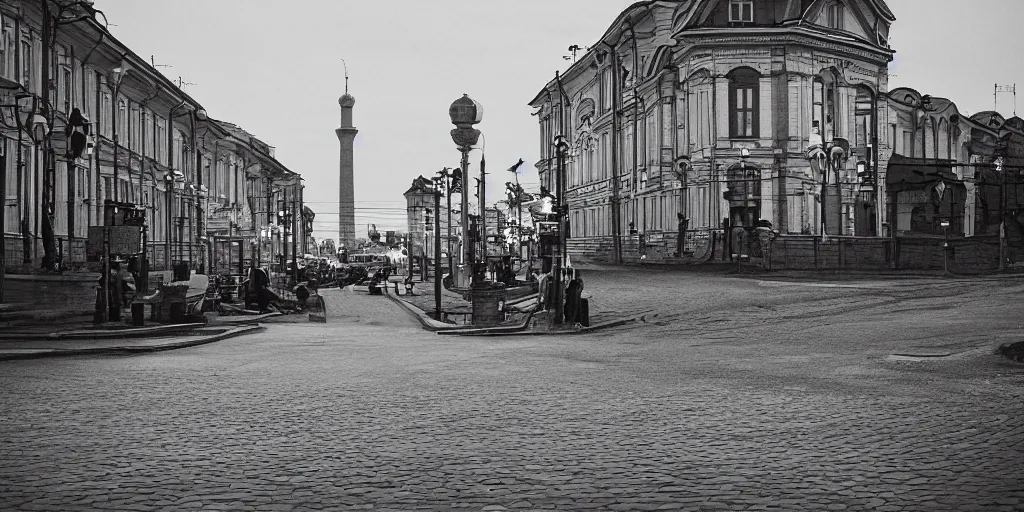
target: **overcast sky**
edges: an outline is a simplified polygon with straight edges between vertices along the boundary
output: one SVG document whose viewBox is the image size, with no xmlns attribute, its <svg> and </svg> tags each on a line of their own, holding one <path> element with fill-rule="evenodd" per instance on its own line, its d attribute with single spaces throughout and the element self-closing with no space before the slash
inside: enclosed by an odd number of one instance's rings
<svg viewBox="0 0 1024 512">
<path fill-rule="evenodd" d="M 502 199 L 503 183 L 512 177 L 503 171 L 522 157 L 527 163 L 521 181 L 529 189 L 536 187 L 537 177 L 532 165 L 538 154 L 538 124 L 527 104 L 555 73 L 568 67 L 566 47 L 593 45 L 629 0 L 196 0 L 96 0 L 111 22 L 111 32 L 147 61 L 151 54 L 169 77 L 193 84 L 183 87 L 215 118 L 236 123 L 275 148 L 278 159 L 306 179 L 306 203 L 317 212 L 317 238 L 337 238 L 338 142 L 334 131 L 339 125 L 338 97 L 345 92 L 343 60 L 347 61 L 356 127 L 355 182 L 357 237 L 374 221 L 380 229 L 405 229 L 404 192 L 415 177 L 458 165 L 460 156 L 450 138 L 449 104 L 466 92 L 484 106 L 483 130 L 486 142 L 489 204 Z M 1024 58 L 1014 37 L 1024 10 L 1023 0 L 887 0 L 896 17 L 890 41 L 897 54 L 890 68 L 890 88 L 909 85 L 924 93 L 951 98 L 965 114 L 993 109 L 993 84 L 1024 83 Z M 999 111 L 1012 116 L 1012 95 L 1000 96 Z M 478 171 L 479 153 L 474 153 L 471 172 Z"/>
</svg>

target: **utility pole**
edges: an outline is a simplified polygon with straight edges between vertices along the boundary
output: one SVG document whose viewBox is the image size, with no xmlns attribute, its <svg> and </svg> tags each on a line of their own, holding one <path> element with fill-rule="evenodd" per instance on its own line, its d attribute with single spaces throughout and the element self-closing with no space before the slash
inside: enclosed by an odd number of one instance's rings
<svg viewBox="0 0 1024 512">
<path fill-rule="evenodd" d="M 481 247 L 480 264 L 483 269 L 486 269 L 487 261 L 487 243 L 486 239 L 487 235 L 486 226 L 486 203 L 485 198 L 486 194 L 485 169 L 485 155 L 481 155 L 480 174 L 478 194 L 480 222 L 479 223 L 479 238 Z M 478 273 L 485 276 L 485 270 L 482 270 Z M 486 281 L 486 277 L 481 280 Z"/>
<path fill-rule="evenodd" d="M 440 232 L 440 217 L 439 213 L 441 193 L 440 186 L 442 178 L 434 178 L 434 201 L 435 212 L 434 221 L 435 242 L 434 251 L 434 284 L 435 306 L 435 320 L 441 321 L 441 287 L 442 283 L 441 274 L 441 249 L 440 245 L 441 241 Z"/>
<path fill-rule="evenodd" d="M 296 190 L 293 194 L 291 205 L 292 216 L 291 217 L 292 239 L 292 250 L 293 272 L 293 277 L 296 285 L 299 281 L 299 273 L 297 257 L 297 237 L 298 233 L 297 224 L 297 216 L 295 211 L 297 203 L 295 196 L 298 191 Z"/>
</svg>

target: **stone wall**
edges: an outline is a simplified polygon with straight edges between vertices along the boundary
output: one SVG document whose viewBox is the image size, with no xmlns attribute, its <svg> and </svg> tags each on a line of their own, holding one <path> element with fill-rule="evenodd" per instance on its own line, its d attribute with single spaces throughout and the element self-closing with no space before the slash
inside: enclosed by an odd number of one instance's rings
<svg viewBox="0 0 1024 512">
<path fill-rule="evenodd" d="M 946 240 L 941 237 L 899 237 L 895 239 L 868 237 L 831 237 L 823 243 L 818 236 L 784 236 L 774 240 L 769 267 L 775 270 L 851 270 L 874 271 L 899 270 L 941 270 L 945 268 L 954 273 L 980 273 L 998 269 L 999 237 L 984 236 L 950 239 L 946 248 Z"/>
<path fill-rule="evenodd" d="M 833 236 L 823 242 L 819 236 L 805 235 L 785 235 L 775 239 L 771 246 L 770 258 L 752 260 L 772 270 L 849 270 L 872 271 L 911 270 L 943 270 L 945 261 L 949 271 L 955 273 L 975 273 L 992 271 L 998 268 L 999 241 L 997 236 L 978 236 L 948 240 L 948 248 L 942 247 L 946 240 L 942 237 L 900 237 L 895 239 L 875 237 L 847 237 Z M 641 255 L 647 255 L 642 261 L 646 265 L 669 264 L 697 264 L 711 261 L 722 261 L 725 248 L 719 232 L 705 232 L 699 243 L 687 242 L 687 247 L 693 251 L 681 257 L 674 256 L 677 233 L 665 233 L 653 243 L 648 243 L 645 252 L 641 252 L 637 236 L 622 236 L 622 263 L 627 264 L 641 263 Z M 614 260 L 614 245 L 612 236 L 569 239 L 566 243 L 572 264 L 612 264 Z"/>
<path fill-rule="evenodd" d="M 642 262 L 646 264 L 686 264 L 703 262 L 713 257 L 721 257 L 721 242 L 712 243 L 711 239 L 721 235 L 709 230 L 688 231 L 685 247 L 689 251 L 680 257 L 675 255 L 678 238 L 678 232 L 649 232 L 645 247 L 641 247 L 638 235 L 621 235 L 622 263 L 631 264 Z M 567 249 L 572 263 L 595 264 L 614 264 L 614 239 L 611 235 L 599 237 L 575 238 L 567 240 Z M 710 254 L 714 247 L 714 255 Z"/>
<path fill-rule="evenodd" d="M 4 284 L 4 301 L 10 303 L 26 303 L 36 305 L 49 311 L 63 312 L 70 316 L 92 314 L 95 308 L 96 292 L 100 275 L 99 273 L 75 273 L 77 274 L 54 275 L 6 274 Z"/>
</svg>

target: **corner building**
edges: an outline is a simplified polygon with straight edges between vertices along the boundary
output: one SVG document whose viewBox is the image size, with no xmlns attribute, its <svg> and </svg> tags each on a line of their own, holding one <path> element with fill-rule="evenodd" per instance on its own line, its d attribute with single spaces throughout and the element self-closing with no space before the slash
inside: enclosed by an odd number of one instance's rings
<svg viewBox="0 0 1024 512">
<path fill-rule="evenodd" d="M 567 249 L 574 260 L 631 261 L 645 254 L 650 261 L 698 258 L 708 253 L 714 233 L 727 225 L 752 227 L 767 221 L 783 235 L 820 235 L 823 197 L 826 230 L 829 234 L 880 236 L 885 222 L 884 183 L 865 191 L 855 186 L 857 161 L 878 169 L 877 129 L 888 84 L 888 65 L 894 53 L 886 41 L 894 16 L 882 0 L 694 0 L 637 2 L 620 14 L 597 43 L 559 78 L 548 83 L 530 103 L 540 122 L 541 154 L 537 164 L 543 187 L 556 191 L 554 135 L 563 134 L 569 146 L 564 179 L 571 237 Z M 814 125 L 825 141 L 840 137 L 849 140 L 850 154 L 844 166 L 828 178 L 812 167 L 806 153 Z"/>
</svg>

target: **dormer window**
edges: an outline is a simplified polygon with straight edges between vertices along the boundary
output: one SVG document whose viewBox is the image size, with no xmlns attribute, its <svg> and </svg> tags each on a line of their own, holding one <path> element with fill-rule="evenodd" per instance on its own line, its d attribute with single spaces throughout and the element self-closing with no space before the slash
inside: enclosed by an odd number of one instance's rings
<svg viewBox="0 0 1024 512">
<path fill-rule="evenodd" d="M 829 28 L 842 30 L 844 26 L 843 20 L 844 16 L 844 9 L 842 4 L 834 3 L 827 7 L 827 25 Z"/>
<path fill-rule="evenodd" d="M 732 23 L 753 23 L 753 0 L 730 0 L 729 21 Z"/>
</svg>

